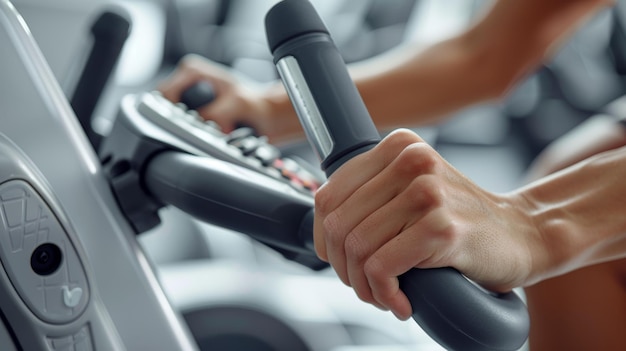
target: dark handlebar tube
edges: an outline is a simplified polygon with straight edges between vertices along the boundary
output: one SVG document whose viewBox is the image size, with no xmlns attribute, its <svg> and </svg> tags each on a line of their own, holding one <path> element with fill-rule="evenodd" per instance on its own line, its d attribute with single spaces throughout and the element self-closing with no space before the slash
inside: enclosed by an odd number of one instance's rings
<svg viewBox="0 0 626 351">
<path fill-rule="evenodd" d="M 321 165 L 328 176 L 351 158 L 374 147 L 380 137 L 358 92 L 348 73 L 347 69 L 324 24 L 308 0 L 283 0 L 274 6 L 267 15 L 265 22 L 268 42 L 279 72 L 308 138 L 321 160 Z M 414 320 L 435 340 L 446 348 L 454 350 L 518 350 L 527 339 L 529 328 L 529 316 L 525 305 L 515 293 L 497 294 L 489 293 L 478 287 L 452 268 L 413 269 L 399 277 L 401 288 L 411 302 Z"/>
<path fill-rule="evenodd" d="M 310 248 L 312 241 L 312 227 L 305 219 L 313 207 L 313 198 L 300 193 L 289 185 L 256 172 L 230 163 L 208 157 L 203 157 L 177 151 L 167 151 L 156 154 L 148 163 L 143 176 L 145 186 L 151 194 L 162 202 L 178 208 L 198 219 L 245 234 L 275 249 L 280 249 L 291 254 L 289 258 L 316 270 L 328 267 L 326 263 L 320 260 Z"/>
<path fill-rule="evenodd" d="M 125 43 L 130 33 L 131 26 L 130 17 L 122 8 L 111 8 L 100 15 L 91 26 L 91 32 L 93 39 L 93 43 L 87 59 L 70 99 L 70 103 L 91 144 L 95 150 L 99 148 L 102 136 L 94 131 L 91 124 L 94 111 L 114 71 L 123 49 Z"/>
</svg>

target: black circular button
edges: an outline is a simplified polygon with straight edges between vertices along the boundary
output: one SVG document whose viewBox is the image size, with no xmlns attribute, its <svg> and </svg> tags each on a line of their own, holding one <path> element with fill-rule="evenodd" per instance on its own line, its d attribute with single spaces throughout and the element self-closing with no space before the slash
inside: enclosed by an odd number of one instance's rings
<svg viewBox="0 0 626 351">
<path fill-rule="evenodd" d="M 36 274 L 46 276 L 55 272 L 61 264 L 62 260 L 62 253 L 59 247 L 52 243 L 45 243 L 35 248 L 31 256 L 31 267 Z"/>
</svg>

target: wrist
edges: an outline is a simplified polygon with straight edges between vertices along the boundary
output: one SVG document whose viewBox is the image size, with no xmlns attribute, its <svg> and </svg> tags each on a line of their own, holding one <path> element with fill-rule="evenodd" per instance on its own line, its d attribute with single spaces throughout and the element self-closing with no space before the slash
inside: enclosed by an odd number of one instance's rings
<svg viewBox="0 0 626 351">
<path fill-rule="evenodd" d="M 562 274 L 572 269 L 572 263 L 585 245 L 582 241 L 583 237 L 577 234 L 575 225 L 568 216 L 567 212 L 554 203 L 546 202 L 535 194 L 532 188 L 523 188 L 509 195 L 510 204 L 515 207 L 523 218 L 524 225 L 518 229 L 524 237 L 530 259 L 530 268 L 524 286 L 528 286 L 545 279 Z"/>
<path fill-rule="evenodd" d="M 615 255 L 615 250 L 619 249 L 622 256 L 626 253 L 626 247 L 615 248 L 615 242 L 626 235 L 626 219 L 623 215 L 624 207 L 623 203 L 625 166 L 626 152 L 622 149 L 599 154 L 531 184 L 519 190 L 519 195 L 525 198 L 530 219 L 539 234 L 539 245 L 543 247 L 538 252 L 545 256 L 543 262 L 544 267 L 539 266 L 536 270 L 543 279 L 564 273 L 609 259 Z"/>
</svg>

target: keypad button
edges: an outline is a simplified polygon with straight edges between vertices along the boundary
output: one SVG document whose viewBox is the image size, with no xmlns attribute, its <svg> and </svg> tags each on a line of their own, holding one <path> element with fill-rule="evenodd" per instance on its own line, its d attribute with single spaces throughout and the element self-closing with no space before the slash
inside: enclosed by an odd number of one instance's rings
<svg viewBox="0 0 626 351">
<path fill-rule="evenodd" d="M 271 145 L 267 144 L 263 144 L 258 147 L 257 148 L 254 153 L 254 157 L 260 160 L 265 167 L 271 165 L 274 161 L 280 157 L 280 151 L 275 147 Z"/>
<path fill-rule="evenodd" d="M 232 143 L 245 138 L 252 136 L 254 136 L 254 130 L 251 128 L 245 127 L 240 128 L 236 129 L 229 134 L 227 138 L 227 142 Z"/>
</svg>

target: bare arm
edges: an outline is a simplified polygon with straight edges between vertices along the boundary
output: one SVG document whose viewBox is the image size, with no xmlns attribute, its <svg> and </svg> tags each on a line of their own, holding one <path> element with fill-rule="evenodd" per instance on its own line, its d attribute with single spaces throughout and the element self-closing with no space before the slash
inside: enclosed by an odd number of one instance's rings
<svg viewBox="0 0 626 351">
<path fill-rule="evenodd" d="M 377 125 L 384 128 L 437 122 L 448 113 L 473 103 L 502 98 L 515 83 L 533 71 L 555 51 L 584 20 L 609 4 L 606 0 L 535 0 L 513 1 L 495 1 L 494 6 L 467 31 L 457 36 L 425 49 L 413 47 L 404 47 L 352 67 L 353 77 Z"/>
<path fill-rule="evenodd" d="M 451 112 L 470 104 L 502 97 L 519 80 L 539 66 L 552 52 L 585 19 L 609 4 L 610 0 L 500 0 L 466 32 L 427 48 L 406 45 L 375 58 L 350 66 L 351 73 L 377 126 L 383 130 L 399 126 L 432 124 L 439 121 Z M 274 141 L 301 135 L 302 131 L 286 93 L 279 82 L 262 89 L 249 89 L 223 70 L 196 56 L 191 56 L 183 60 L 172 76 L 161 84 L 160 89 L 169 100 L 178 101 L 181 91 L 201 78 L 213 81 L 218 91 L 218 101 L 200 112 L 207 118 L 217 121 L 225 130 L 230 130 L 235 122 L 242 121 L 255 126 L 261 134 L 267 135 Z"/>
<path fill-rule="evenodd" d="M 532 217 L 543 237 L 547 238 L 549 245 L 549 254 L 543 268 L 538 270 L 535 277 L 530 282 L 565 273 L 578 268 L 609 260 L 626 257 L 626 181 L 626 147 L 621 147 L 594 156 L 556 173 L 533 183 L 517 192 L 532 204 Z"/>
</svg>

